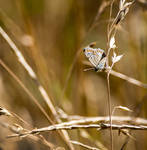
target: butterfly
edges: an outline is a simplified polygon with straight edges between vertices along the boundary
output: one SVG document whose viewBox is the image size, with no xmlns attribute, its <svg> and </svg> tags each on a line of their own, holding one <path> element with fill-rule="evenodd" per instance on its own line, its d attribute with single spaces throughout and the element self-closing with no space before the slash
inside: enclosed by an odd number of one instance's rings
<svg viewBox="0 0 147 150">
<path fill-rule="evenodd" d="M 103 50 L 99 48 L 92 48 L 93 45 L 91 45 L 83 49 L 83 51 L 85 55 L 89 60 L 94 67 L 95 71 L 103 71 L 101 70 L 105 69 L 106 59 L 106 55 L 104 51 L 105 50 Z"/>
</svg>

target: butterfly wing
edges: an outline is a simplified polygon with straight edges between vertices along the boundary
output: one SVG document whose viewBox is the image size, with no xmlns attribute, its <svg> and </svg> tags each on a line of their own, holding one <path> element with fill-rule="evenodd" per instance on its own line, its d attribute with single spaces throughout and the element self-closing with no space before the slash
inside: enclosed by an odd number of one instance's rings
<svg viewBox="0 0 147 150">
<path fill-rule="evenodd" d="M 105 51 L 99 48 L 97 49 L 95 49 L 95 55 L 97 55 L 98 56 L 100 60 L 98 61 L 100 61 L 104 52 Z"/>
<path fill-rule="evenodd" d="M 86 57 L 89 58 L 93 55 L 94 50 L 92 48 L 88 47 L 86 48 L 83 49 L 83 50 Z"/>
<path fill-rule="evenodd" d="M 89 60 L 94 67 L 96 67 L 98 64 L 100 60 L 99 56 L 95 55 L 91 55 L 93 56 L 89 57 Z"/>
<path fill-rule="evenodd" d="M 99 63 L 102 57 L 102 53 L 103 55 L 104 51 L 100 49 L 93 49 L 93 56 L 92 54 L 89 58 L 89 61 L 96 67 Z"/>
<path fill-rule="evenodd" d="M 105 67 L 106 61 L 106 57 L 104 57 L 98 64 L 96 67 L 96 69 L 101 70 L 103 70 Z"/>
<path fill-rule="evenodd" d="M 106 61 L 106 60 L 105 56 L 104 58 L 102 57 L 104 53 L 104 50 L 97 48 L 99 49 L 95 49 L 88 47 L 89 48 L 85 48 L 84 51 L 84 52 L 86 56 L 94 67 L 98 70 L 100 70 L 104 69 Z"/>
</svg>

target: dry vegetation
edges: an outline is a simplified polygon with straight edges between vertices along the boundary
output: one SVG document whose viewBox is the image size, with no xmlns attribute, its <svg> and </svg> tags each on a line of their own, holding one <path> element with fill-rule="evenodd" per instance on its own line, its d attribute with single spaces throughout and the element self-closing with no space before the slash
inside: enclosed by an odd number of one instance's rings
<svg viewBox="0 0 147 150">
<path fill-rule="evenodd" d="M 5 150 L 44 150 L 48 149 L 55 150 L 62 150 L 66 149 L 75 150 L 79 149 L 104 150 L 112 149 L 113 150 L 123 149 L 136 150 L 143 150 L 147 149 L 146 139 L 147 141 L 147 108 L 147 83 L 147 10 L 147 2 L 143 0 L 128 1 L 122 0 L 118 1 L 114 0 L 36 0 L 1 0 L 0 3 L 0 149 Z M 100 72 L 95 72 L 93 68 L 89 69 L 92 66 L 83 53 L 83 48 L 88 46 L 91 42 L 96 42 L 95 47 L 104 49 L 106 54 L 106 67 Z"/>
</svg>

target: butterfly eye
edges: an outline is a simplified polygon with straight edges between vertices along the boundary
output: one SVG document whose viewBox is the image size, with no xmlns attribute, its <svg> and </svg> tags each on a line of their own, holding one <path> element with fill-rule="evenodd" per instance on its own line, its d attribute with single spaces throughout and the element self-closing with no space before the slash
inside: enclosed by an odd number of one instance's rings
<svg viewBox="0 0 147 150">
<path fill-rule="evenodd" d="M 87 50 L 84 48 L 83 51 L 84 52 Z"/>
</svg>

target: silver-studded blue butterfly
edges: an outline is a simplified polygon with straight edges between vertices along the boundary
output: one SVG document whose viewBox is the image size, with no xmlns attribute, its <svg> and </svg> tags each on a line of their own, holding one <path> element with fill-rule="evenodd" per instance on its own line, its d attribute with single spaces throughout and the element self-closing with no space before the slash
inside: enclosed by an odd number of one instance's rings
<svg viewBox="0 0 147 150">
<path fill-rule="evenodd" d="M 91 47 L 91 45 L 83 49 L 83 51 L 85 55 L 89 60 L 94 67 L 95 67 L 95 71 L 103 71 L 101 70 L 105 69 L 106 59 L 106 55 L 104 51 L 105 50 L 103 50 L 99 48 L 92 48 L 93 44 Z"/>
</svg>

